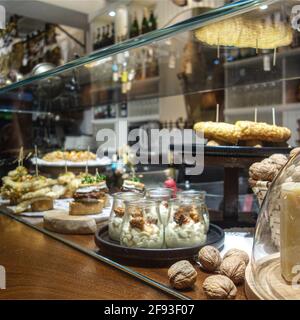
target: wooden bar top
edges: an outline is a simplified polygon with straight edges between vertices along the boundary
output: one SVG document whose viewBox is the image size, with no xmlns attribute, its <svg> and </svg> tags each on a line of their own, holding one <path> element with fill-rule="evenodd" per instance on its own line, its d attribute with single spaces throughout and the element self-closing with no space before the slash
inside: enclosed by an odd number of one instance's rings
<svg viewBox="0 0 300 320">
<path fill-rule="evenodd" d="M 148 299 L 168 299 L 173 298 L 163 292 L 148 285 L 120 271 L 102 263 L 43 234 L 19 222 L 0 214 L 0 264 L 6 268 L 6 290 L 0 290 L 0 299 Z"/>
<path fill-rule="evenodd" d="M 7 274 L 7 290 L 0 290 L 0 299 L 135 299 L 160 300 L 175 298 L 168 294 L 145 283 L 83 253 L 72 248 L 67 245 L 4 215 L 0 213 L 0 264 L 6 268 Z M 168 286 L 167 267 L 149 267 L 127 266 L 133 270 L 163 285 Z M 202 283 L 210 274 L 201 271 L 199 267 L 195 265 L 198 275 L 195 288 L 181 293 L 188 298 L 200 300 L 206 299 L 202 289 Z M 93 235 L 87 236 L 81 236 L 61 235 L 62 238 L 91 251 L 101 253 L 95 244 Z M 238 293 L 236 299 L 242 300 L 246 299 L 243 285 L 238 287 Z M 42 227 L 42 219 L 32 218 L 26 218 L 27 222 L 33 223 L 37 226 Z"/>
</svg>

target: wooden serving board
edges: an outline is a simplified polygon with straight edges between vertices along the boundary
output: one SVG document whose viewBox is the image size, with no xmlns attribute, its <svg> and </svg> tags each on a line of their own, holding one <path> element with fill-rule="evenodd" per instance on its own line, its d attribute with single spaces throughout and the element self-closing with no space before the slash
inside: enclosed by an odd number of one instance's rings
<svg viewBox="0 0 300 320">
<path fill-rule="evenodd" d="M 59 233 L 68 234 L 80 235 L 87 234 L 92 234 L 96 232 L 97 226 L 95 221 L 93 218 L 86 216 L 75 216 L 69 215 L 68 211 L 56 210 L 52 210 L 45 213 L 44 218 L 44 226 L 47 230 Z"/>
<path fill-rule="evenodd" d="M 300 287 L 294 287 L 286 282 L 281 275 L 280 254 L 278 253 L 266 258 L 261 260 L 256 268 L 255 275 L 252 268 L 250 263 L 246 269 L 245 278 L 245 292 L 248 299 L 257 300 L 300 300 Z"/>
</svg>

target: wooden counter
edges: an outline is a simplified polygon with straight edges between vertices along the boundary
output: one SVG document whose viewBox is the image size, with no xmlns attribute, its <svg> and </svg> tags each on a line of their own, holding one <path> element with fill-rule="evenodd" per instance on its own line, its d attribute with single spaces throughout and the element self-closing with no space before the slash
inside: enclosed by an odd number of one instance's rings
<svg viewBox="0 0 300 320">
<path fill-rule="evenodd" d="M 152 299 L 170 299 L 171 297 L 159 290 L 153 288 L 129 276 L 124 273 L 97 261 L 94 259 L 18 222 L 0 214 L 0 264 L 6 268 L 6 273 L 7 281 L 6 290 L 0 290 L 0 299 Z"/>
<path fill-rule="evenodd" d="M 19 222 L 0 214 L 0 264 L 6 268 L 7 276 L 7 290 L 0 290 L 0 299 L 150 299 L 173 299 L 170 295 L 143 282 L 70 247 Z M 129 267 L 143 275 L 155 280 L 168 287 L 167 268 L 136 267 Z M 194 289 L 182 293 L 192 299 L 205 299 L 202 289 L 202 284 L 205 278 L 210 275 L 201 271 L 197 266 L 198 280 Z M 64 238 L 94 251 L 97 251 L 93 236 L 64 236 Z M 239 286 L 237 299 L 245 300 L 244 287 Z"/>
</svg>

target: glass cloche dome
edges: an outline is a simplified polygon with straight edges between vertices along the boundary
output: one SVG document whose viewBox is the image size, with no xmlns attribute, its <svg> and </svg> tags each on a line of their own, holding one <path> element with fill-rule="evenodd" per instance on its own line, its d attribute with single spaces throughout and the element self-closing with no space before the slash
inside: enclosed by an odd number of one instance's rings
<svg viewBox="0 0 300 320">
<path fill-rule="evenodd" d="M 262 205 L 256 229 L 253 247 L 252 260 L 246 272 L 246 291 L 248 298 L 269 299 L 300 299 L 300 153 L 296 153 L 288 162 L 280 172 L 270 187 Z"/>
</svg>

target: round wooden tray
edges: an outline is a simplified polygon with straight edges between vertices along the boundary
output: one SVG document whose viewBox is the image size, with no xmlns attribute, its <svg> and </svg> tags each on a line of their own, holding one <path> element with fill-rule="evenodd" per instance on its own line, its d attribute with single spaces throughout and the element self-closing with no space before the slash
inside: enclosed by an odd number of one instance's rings
<svg viewBox="0 0 300 320">
<path fill-rule="evenodd" d="M 248 299 L 257 300 L 300 300 L 300 288 L 294 287 L 286 282 L 281 275 L 280 257 L 279 253 L 265 258 L 258 262 L 255 275 L 254 275 L 250 263 L 247 267 L 245 275 L 245 292 Z"/>
<path fill-rule="evenodd" d="M 95 242 L 102 252 L 110 256 L 123 260 L 129 261 L 133 263 L 157 263 L 162 264 L 185 259 L 193 259 L 195 255 L 197 255 L 199 251 L 203 246 L 212 245 L 219 249 L 223 248 L 225 232 L 219 227 L 211 223 L 206 242 L 205 245 L 186 248 L 170 249 L 153 249 L 131 248 L 122 246 L 117 242 L 110 239 L 108 233 L 108 227 L 107 225 L 98 230 L 95 235 Z"/>
</svg>

